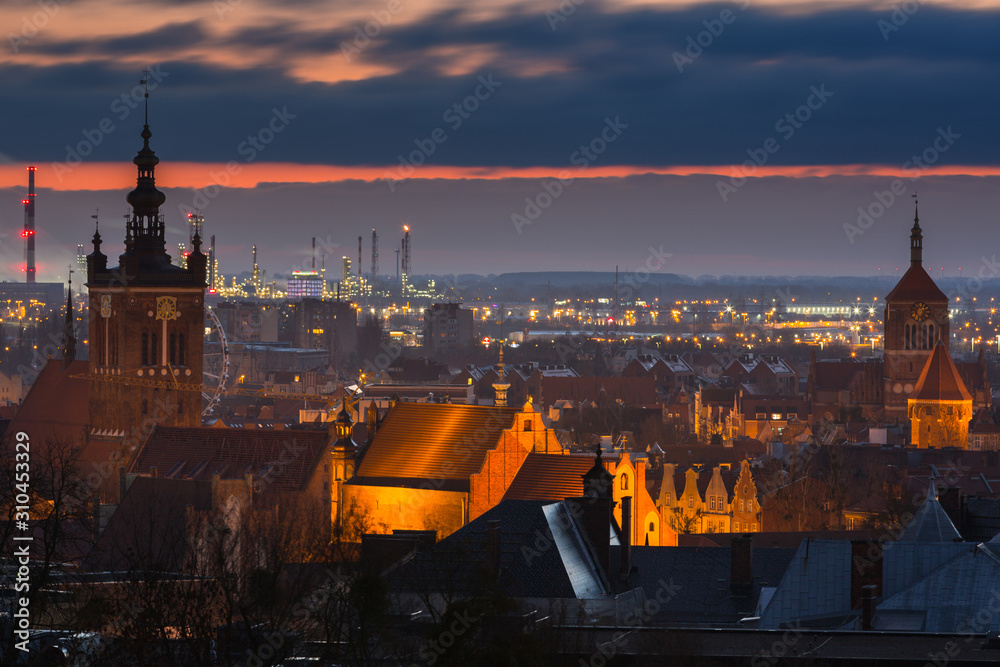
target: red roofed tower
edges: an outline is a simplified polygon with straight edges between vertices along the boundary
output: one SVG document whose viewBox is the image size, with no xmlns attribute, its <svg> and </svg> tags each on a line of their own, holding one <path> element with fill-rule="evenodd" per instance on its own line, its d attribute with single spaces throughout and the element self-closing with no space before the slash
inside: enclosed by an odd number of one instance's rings
<svg viewBox="0 0 1000 667">
<path fill-rule="evenodd" d="M 967 448 L 969 425 L 972 414 L 972 397 L 961 378 L 958 370 L 943 342 L 939 340 L 923 368 L 913 393 L 908 400 L 908 415 L 911 421 L 911 440 L 913 445 L 919 448 L 938 447 L 950 447 Z"/>
<path fill-rule="evenodd" d="M 919 224 L 919 215 L 915 208 L 915 216 L 910 238 L 911 262 L 910 267 L 895 287 L 885 298 L 886 304 L 884 318 L 884 375 L 885 417 L 889 420 L 904 420 L 907 416 L 907 400 L 914 391 L 922 370 L 931 356 L 937 342 L 941 341 L 947 351 L 950 325 L 947 296 L 939 289 L 922 265 L 922 231 Z"/>
</svg>

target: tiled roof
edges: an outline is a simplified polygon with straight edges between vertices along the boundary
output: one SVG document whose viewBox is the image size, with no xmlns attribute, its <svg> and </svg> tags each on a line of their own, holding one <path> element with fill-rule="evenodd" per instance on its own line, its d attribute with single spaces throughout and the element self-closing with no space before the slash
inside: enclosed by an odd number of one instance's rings
<svg viewBox="0 0 1000 667">
<path fill-rule="evenodd" d="M 186 478 L 208 480 L 216 472 L 224 478 L 240 477 L 248 473 L 267 483 L 268 488 L 278 491 L 300 490 L 305 486 L 322 454 L 326 451 L 330 438 L 328 431 L 290 430 L 279 431 L 219 428 L 192 428 L 158 427 L 148 437 L 131 466 L 130 472 L 146 475 L 155 465 L 159 477 Z"/>
<path fill-rule="evenodd" d="M 1000 559 L 988 548 L 981 545 L 965 544 L 963 553 L 941 565 L 929 574 L 891 596 L 883 596 L 883 600 L 878 606 L 878 612 L 893 610 L 918 610 L 926 612 L 923 632 L 958 632 L 969 626 L 970 619 L 975 619 L 982 628 L 976 632 L 983 633 L 1000 629 L 1000 615 L 993 613 L 987 614 L 984 620 L 978 613 L 991 607 L 996 598 L 996 584 L 1000 579 Z"/>
<path fill-rule="evenodd" d="M 652 620 L 655 624 L 660 622 L 718 626 L 737 624 L 741 618 L 751 615 L 756 606 L 761 586 L 777 586 L 795 553 L 794 549 L 772 548 L 753 548 L 752 555 L 753 586 L 747 594 L 734 596 L 730 587 L 732 559 L 730 547 L 651 547 L 633 546 L 632 551 L 632 564 L 636 571 L 628 584 L 643 588 L 647 599 L 663 600 L 663 581 L 671 582 L 680 589 L 678 593 L 659 605 L 660 610 Z"/>
<path fill-rule="evenodd" d="M 45 440 L 58 441 L 70 444 L 80 444 L 89 422 L 89 380 L 75 376 L 88 374 L 88 361 L 72 361 L 65 371 L 62 367 L 62 360 L 51 359 L 40 372 L 9 427 L 12 433 L 22 431 L 29 433 L 33 442 L 40 444 Z"/>
<path fill-rule="evenodd" d="M 387 414 L 373 441 L 369 446 L 357 470 L 358 477 L 415 479 L 466 480 L 481 469 L 488 451 L 496 447 L 502 430 L 511 428 L 517 409 L 474 405 L 398 403 Z"/>
<path fill-rule="evenodd" d="M 851 610 L 851 592 L 852 544 L 846 541 L 808 540 L 802 542 L 788 566 L 774 595 L 762 614 L 759 628 L 776 628 L 804 617 L 841 614 Z"/>
<path fill-rule="evenodd" d="M 559 500 L 583 495 L 582 476 L 593 466 L 593 456 L 547 454 L 529 453 L 502 499 L 531 500 Z"/>
<path fill-rule="evenodd" d="M 948 298 L 938 287 L 920 264 L 912 264 L 894 288 L 885 298 L 886 302 L 898 301 L 902 302 L 917 301 L 947 302 Z"/>
<path fill-rule="evenodd" d="M 926 363 L 921 373 L 913 393 L 910 398 L 920 400 L 945 400 L 949 401 L 964 400 L 971 400 L 971 396 L 966 388 L 952 359 L 943 341 L 939 340 L 936 345 L 932 354 Z"/>
</svg>

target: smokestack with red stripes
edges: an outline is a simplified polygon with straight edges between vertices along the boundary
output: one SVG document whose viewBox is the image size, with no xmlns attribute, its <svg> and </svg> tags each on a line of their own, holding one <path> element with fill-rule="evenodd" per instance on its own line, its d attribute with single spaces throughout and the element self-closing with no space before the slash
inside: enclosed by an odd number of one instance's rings
<svg viewBox="0 0 1000 667">
<path fill-rule="evenodd" d="M 27 283 L 36 283 L 35 252 L 35 192 L 34 179 L 36 166 L 28 166 L 28 194 L 23 200 L 25 211 L 24 229 L 22 235 L 25 241 L 25 270 Z"/>
</svg>

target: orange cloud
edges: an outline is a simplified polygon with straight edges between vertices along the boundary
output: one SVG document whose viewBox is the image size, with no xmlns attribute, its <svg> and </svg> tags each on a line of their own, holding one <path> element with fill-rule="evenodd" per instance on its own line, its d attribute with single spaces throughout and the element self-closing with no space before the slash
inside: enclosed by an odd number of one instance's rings
<svg viewBox="0 0 1000 667">
<path fill-rule="evenodd" d="M 376 181 L 387 177 L 402 181 L 395 166 L 342 166 L 283 163 L 214 163 L 164 162 L 157 169 L 157 185 L 167 188 L 202 188 L 213 185 L 237 188 L 252 188 L 262 183 L 318 183 L 351 180 Z M 596 166 L 583 170 L 558 167 L 498 167 L 424 166 L 415 169 L 411 177 L 415 179 L 477 179 L 494 180 L 516 178 L 538 179 L 547 178 L 618 178 L 645 174 L 687 176 L 694 175 L 741 176 L 741 168 L 733 165 L 648 167 L 623 165 L 619 166 Z M 135 167 L 127 162 L 119 163 L 85 163 L 71 170 L 57 164 L 37 164 L 36 183 L 38 188 L 69 191 L 125 189 L 135 182 Z M 840 165 L 765 166 L 758 169 L 752 178 L 767 177 L 802 178 L 840 176 L 873 176 L 895 178 L 911 178 L 915 172 L 890 165 Z M 1000 176 L 1000 166 L 952 166 L 933 167 L 921 172 L 921 176 Z M 25 166 L 0 165 L 0 187 L 26 186 Z"/>
</svg>

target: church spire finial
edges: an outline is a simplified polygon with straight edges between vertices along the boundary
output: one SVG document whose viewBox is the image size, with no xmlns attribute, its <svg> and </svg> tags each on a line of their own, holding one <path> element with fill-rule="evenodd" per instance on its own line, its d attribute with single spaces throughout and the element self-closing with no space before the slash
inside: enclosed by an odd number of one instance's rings
<svg viewBox="0 0 1000 667">
<path fill-rule="evenodd" d="M 913 197 L 915 201 L 915 210 L 914 225 L 911 230 L 911 265 L 918 265 L 922 264 L 922 231 L 919 224 L 919 218 L 917 194 L 914 192 Z"/>
<path fill-rule="evenodd" d="M 62 352 L 63 360 L 63 369 L 67 368 L 69 364 L 75 360 L 76 349 L 75 330 L 75 320 L 73 311 L 72 294 L 72 276 L 73 270 L 69 266 L 68 275 L 69 273 L 66 312 L 64 326 L 64 339 Z"/>
</svg>

